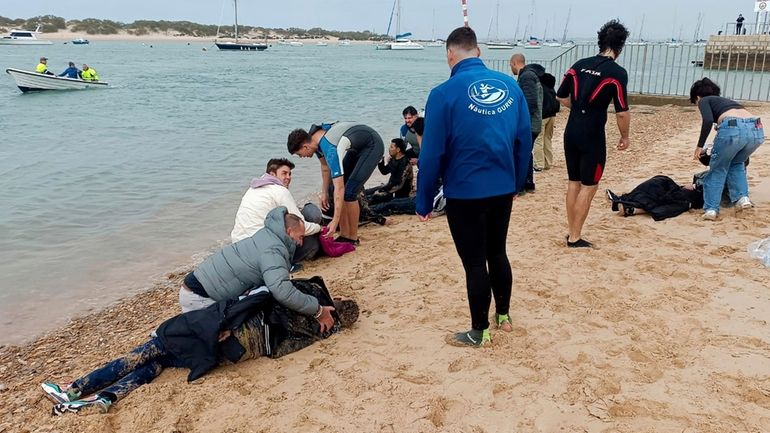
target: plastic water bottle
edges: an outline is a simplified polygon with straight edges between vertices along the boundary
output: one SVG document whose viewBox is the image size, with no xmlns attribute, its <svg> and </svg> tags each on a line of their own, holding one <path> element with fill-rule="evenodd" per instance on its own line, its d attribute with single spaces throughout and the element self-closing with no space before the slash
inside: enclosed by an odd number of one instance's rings
<svg viewBox="0 0 770 433">
<path fill-rule="evenodd" d="M 748 252 L 751 257 L 760 260 L 765 266 L 770 267 L 770 238 L 766 238 L 759 241 L 751 242 L 748 247 Z"/>
</svg>

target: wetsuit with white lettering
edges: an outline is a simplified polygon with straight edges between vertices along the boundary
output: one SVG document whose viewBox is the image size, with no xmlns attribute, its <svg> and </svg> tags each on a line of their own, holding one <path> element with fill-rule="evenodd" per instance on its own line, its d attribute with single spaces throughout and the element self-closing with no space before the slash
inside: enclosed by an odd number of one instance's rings
<svg viewBox="0 0 770 433">
<path fill-rule="evenodd" d="M 571 109 L 564 136 L 564 147 L 569 181 L 578 181 L 585 185 L 597 185 L 602 177 L 606 160 L 606 142 L 605 127 L 607 119 L 607 107 L 613 101 L 616 114 L 628 110 L 627 89 L 628 76 L 626 70 L 620 66 L 611 58 L 599 55 L 580 60 L 567 71 L 557 93 L 560 98 L 570 98 Z"/>
</svg>

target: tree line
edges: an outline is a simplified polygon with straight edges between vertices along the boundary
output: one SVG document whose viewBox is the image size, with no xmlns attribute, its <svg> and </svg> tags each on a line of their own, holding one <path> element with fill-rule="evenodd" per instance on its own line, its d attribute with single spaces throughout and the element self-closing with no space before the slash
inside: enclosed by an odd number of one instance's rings
<svg viewBox="0 0 770 433">
<path fill-rule="evenodd" d="M 15 19 L 0 16 L 0 30 L 4 33 L 15 28 L 29 30 L 33 30 L 40 24 L 42 33 L 53 33 L 63 30 L 69 29 L 74 32 L 85 33 L 91 35 L 105 35 L 123 33 L 140 36 L 155 33 L 164 33 L 168 35 L 179 36 L 212 37 L 217 35 L 218 26 L 214 25 L 194 23 L 187 21 L 164 21 L 138 20 L 131 23 L 124 23 L 115 21 L 90 18 L 79 20 L 69 20 L 53 15 L 45 15 L 25 19 L 21 18 Z M 268 28 L 248 26 L 239 26 L 239 35 L 255 38 L 263 38 L 270 34 L 278 35 L 267 37 L 290 38 L 327 38 L 331 37 L 354 40 L 380 40 L 388 37 L 368 31 L 345 31 L 327 30 L 319 28 L 305 29 L 292 27 L 287 29 L 279 28 Z M 233 29 L 229 26 L 223 26 L 219 28 L 219 35 L 223 37 L 233 36 Z"/>
</svg>

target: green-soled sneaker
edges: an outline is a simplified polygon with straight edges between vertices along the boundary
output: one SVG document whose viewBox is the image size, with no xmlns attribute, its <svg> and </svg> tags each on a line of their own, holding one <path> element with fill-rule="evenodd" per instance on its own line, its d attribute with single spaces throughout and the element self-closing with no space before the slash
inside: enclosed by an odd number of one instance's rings
<svg viewBox="0 0 770 433">
<path fill-rule="evenodd" d="M 508 315 L 495 314 L 495 320 L 497 327 L 505 332 L 511 332 L 513 329 L 511 319 Z"/>
<path fill-rule="evenodd" d="M 40 385 L 46 397 L 47 397 L 56 404 L 70 402 L 80 398 L 80 392 L 76 389 L 71 387 L 63 388 L 59 385 L 52 382 L 44 382 Z"/>
<path fill-rule="evenodd" d="M 60 416 L 66 413 L 88 414 L 101 413 L 107 413 L 112 403 L 109 398 L 100 396 L 98 394 L 85 399 L 61 403 L 55 405 L 52 410 L 52 415 Z"/>
<path fill-rule="evenodd" d="M 447 343 L 451 345 L 465 347 L 465 346 L 478 347 L 491 343 L 491 338 L 488 328 L 482 331 L 473 329 L 468 331 L 456 333 L 452 335 L 447 339 Z"/>
</svg>

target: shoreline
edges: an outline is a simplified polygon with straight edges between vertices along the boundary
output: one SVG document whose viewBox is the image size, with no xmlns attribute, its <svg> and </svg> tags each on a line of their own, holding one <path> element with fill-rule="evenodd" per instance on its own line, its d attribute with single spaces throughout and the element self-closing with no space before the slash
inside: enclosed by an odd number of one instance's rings
<svg viewBox="0 0 770 433">
<path fill-rule="evenodd" d="M 81 38 L 91 41 L 136 42 L 199 42 L 203 43 L 212 42 L 217 39 L 213 36 L 175 36 L 162 33 L 152 33 L 144 35 L 131 35 L 124 32 L 116 34 L 106 35 L 90 35 L 86 33 L 73 32 L 69 31 L 61 31 L 54 33 L 42 33 L 38 35 L 39 39 L 48 40 L 56 42 L 69 42 L 74 39 Z M 305 39 L 300 38 L 292 39 L 286 39 L 286 41 L 297 41 L 302 42 L 307 45 L 313 45 L 319 41 L 323 41 L 332 44 L 338 43 L 339 39 L 330 37 L 329 38 Z M 375 41 L 364 41 L 350 40 L 351 44 L 358 45 L 370 45 L 380 43 Z M 257 42 L 264 42 L 265 38 L 249 38 L 243 40 Z M 266 43 L 278 45 L 279 39 L 268 39 Z"/>
<path fill-rule="evenodd" d="M 33 431 L 44 426 L 62 431 L 283 431 L 287 429 L 314 431 L 512 431 L 749 431 L 770 429 L 770 374 L 766 314 L 770 313 L 770 302 L 765 295 L 767 268 L 746 257 L 745 246 L 749 240 L 770 235 L 770 165 L 770 151 L 761 148 L 752 158 L 750 184 L 758 209 L 740 216 L 727 209 L 716 223 L 704 223 L 696 210 L 660 223 L 643 216 L 624 218 L 612 214 L 602 193 L 597 194 L 585 229 L 600 248 L 583 252 L 565 251 L 560 233 L 563 229 L 564 165 L 560 145 L 567 114 L 563 110 L 556 119 L 553 170 L 538 174 L 538 191 L 515 201 L 507 245 L 514 276 L 512 307 L 514 333 L 495 332 L 493 346 L 476 350 L 448 347 L 442 337 L 468 322 L 462 270 L 443 217 L 421 224 L 412 216 L 393 217 L 394 224 L 361 228 L 362 247 L 340 259 L 323 258 L 309 263 L 296 277 L 323 276 L 333 294 L 354 297 L 361 306 L 361 319 L 351 330 L 280 360 L 261 359 L 219 369 L 191 385 L 185 382 L 187 370 L 171 369 L 115 405 L 108 415 L 49 417 L 50 404 L 36 388 L 40 380 L 69 380 L 143 342 L 152 329 L 179 311 L 176 297 L 179 283 L 192 266 L 176 268 L 152 288 L 51 331 L 22 346 L 0 346 L 0 395 L 13 396 L 18 405 L 0 418 L 0 431 Z M 624 153 L 613 150 L 618 135 L 612 116 L 607 126 L 608 168 L 602 187 L 621 193 L 655 174 L 665 174 L 682 183 L 702 167 L 687 158 L 700 129 L 695 108 L 632 106 L 632 148 Z M 770 117 L 770 104 L 751 107 L 759 116 Z M 325 398 L 320 400 L 305 389 L 320 389 Z"/>
</svg>

